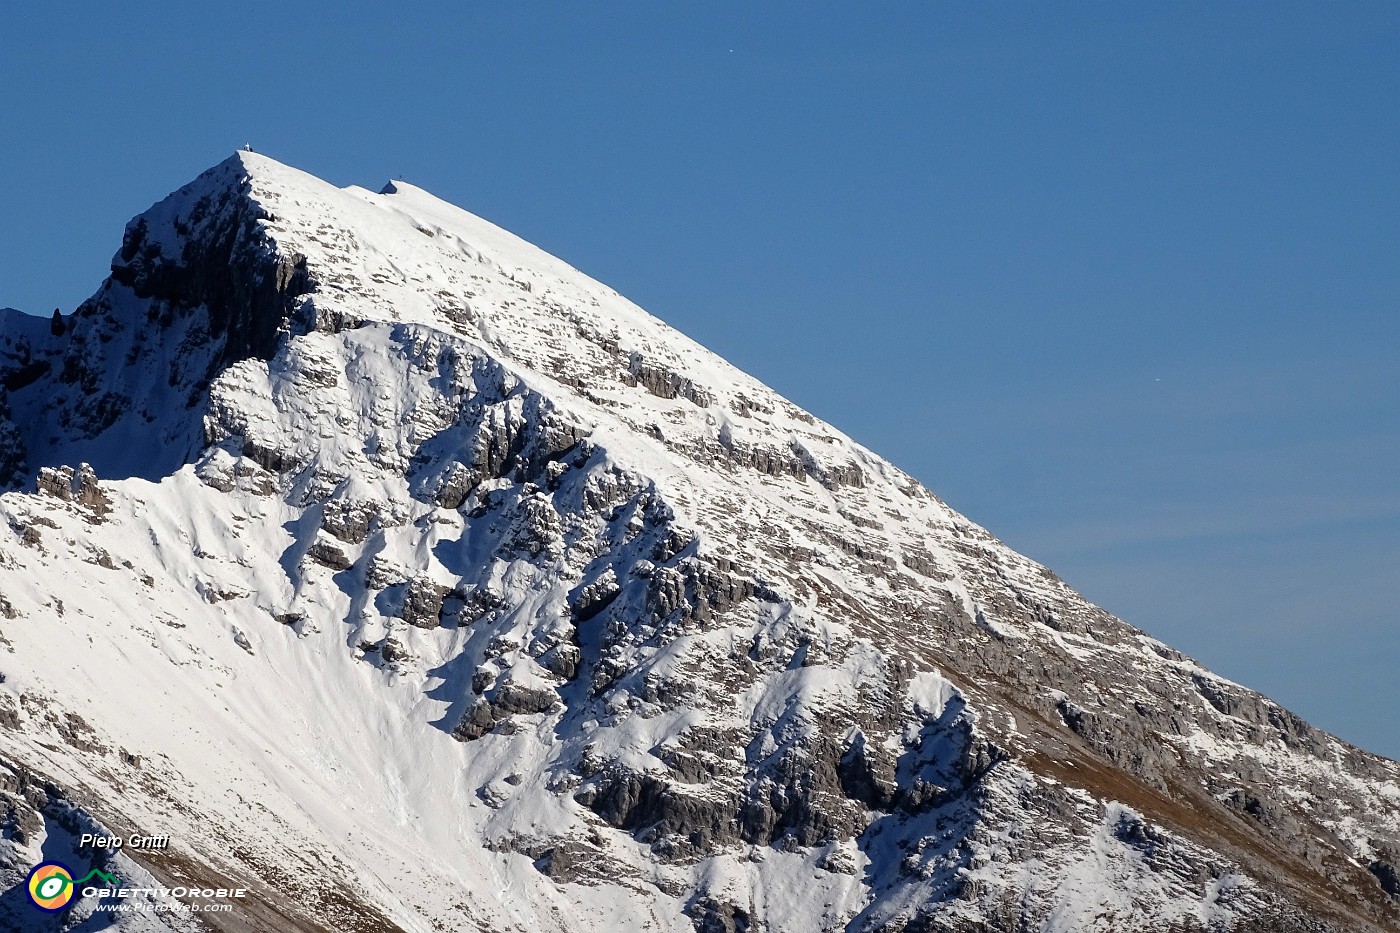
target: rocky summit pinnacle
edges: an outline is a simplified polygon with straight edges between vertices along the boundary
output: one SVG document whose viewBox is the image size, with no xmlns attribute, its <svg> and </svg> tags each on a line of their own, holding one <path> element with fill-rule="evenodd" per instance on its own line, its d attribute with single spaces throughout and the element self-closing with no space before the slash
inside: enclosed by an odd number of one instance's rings
<svg viewBox="0 0 1400 933">
<path fill-rule="evenodd" d="M 904 473 L 564 262 L 409 184 L 340 189 L 262 156 L 241 151 L 133 220 L 98 293 L 60 322 L 0 311 L 0 486 L 0 763 L 6 822 L 0 845 L 0 929 L 380 931 L 1375 931 L 1400 929 L 1400 768 L 1324 733 L 1085 601 L 1049 570 L 1010 550 Z M 25 881 L 41 861 L 110 874 L 137 894 L 77 894 L 61 916 L 35 912 Z M 226 912 L 159 912 L 176 901 L 241 889 Z M 166 847 L 83 845 L 109 837 L 168 840 Z"/>
</svg>

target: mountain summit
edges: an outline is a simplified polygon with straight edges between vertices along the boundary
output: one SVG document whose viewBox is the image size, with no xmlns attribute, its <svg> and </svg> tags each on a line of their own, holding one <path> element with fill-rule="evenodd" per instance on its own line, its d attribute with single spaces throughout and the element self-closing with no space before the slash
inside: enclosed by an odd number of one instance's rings
<svg viewBox="0 0 1400 933">
<path fill-rule="evenodd" d="M 135 219 L 94 298 L 53 321 L 0 311 L 0 485 L 0 668 L 1 930 L 422 931 L 1376 931 L 1400 928 L 1400 767 L 1347 745 L 1088 603 L 1047 569 L 1008 549 L 907 475 L 603 286 L 520 239 L 409 184 L 340 189 L 260 155 L 239 152 Z M 114 876 L 141 894 L 83 894 L 61 914 L 39 912 L 25 892 L 30 868 L 44 861 Z M 172 911 L 195 890 L 240 889 L 227 912 Z M 98 848 L 84 837 L 164 839 L 168 844 Z"/>
</svg>

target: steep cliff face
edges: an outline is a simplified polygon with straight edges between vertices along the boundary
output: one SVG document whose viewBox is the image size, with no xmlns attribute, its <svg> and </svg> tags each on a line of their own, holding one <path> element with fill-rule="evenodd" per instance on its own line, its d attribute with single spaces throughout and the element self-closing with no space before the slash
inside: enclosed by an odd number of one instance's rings
<svg viewBox="0 0 1400 933">
<path fill-rule="evenodd" d="M 300 297 L 312 287 L 303 258 L 278 249 L 261 225 L 270 218 L 250 194 L 250 181 L 239 160 L 228 160 L 129 223 L 105 285 L 71 314 L 49 322 L 7 311 L 0 332 L 0 366 L 11 401 L 9 420 L 19 431 L 16 446 L 34 466 L 70 462 L 76 455 L 91 460 L 105 478 L 135 476 L 156 479 L 178 469 L 198 452 L 202 413 L 210 384 L 230 364 L 248 358 L 268 359 L 294 327 Z M 23 484 L 27 472 L 12 456 L 0 482 Z"/>
<path fill-rule="evenodd" d="M 10 533 L 0 535 L 0 749 L 15 778 L 0 788 L 13 813 L 0 859 L 12 882 L 62 833 L 54 813 L 172 836 L 172 853 L 133 860 L 129 873 L 239 879 L 255 891 L 259 910 L 286 929 L 1380 930 L 1397 926 L 1400 785 L 1395 764 L 1350 747 L 1087 603 L 1048 570 L 1009 550 L 903 473 L 559 260 L 411 186 L 340 190 L 260 156 L 240 153 L 130 224 L 110 280 L 63 327 L 7 316 L 0 339 L 0 441 L 13 437 L 0 469 L 36 491 L 0 497 Z M 257 924 L 233 913 L 202 921 L 231 930 Z"/>
</svg>

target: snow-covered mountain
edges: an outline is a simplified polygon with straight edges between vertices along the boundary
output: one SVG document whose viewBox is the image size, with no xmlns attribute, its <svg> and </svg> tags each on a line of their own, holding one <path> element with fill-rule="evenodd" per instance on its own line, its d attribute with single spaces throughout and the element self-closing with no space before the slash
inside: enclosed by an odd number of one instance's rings
<svg viewBox="0 0 1400 933">
<path fill-rule="evenodd" d="M 893 466 L 562 261 L 410 185 L 339 189 L 262 156 L 239 152 L 131 222 L 104 286 L 73 314 L 53 321 L 0 311 L 0 482 L 14 490 L 0 497 L 0 877 L 0 928 L 17 930 L 498 931 L 1355 931 L 1400 929 L 1400 767 L 1347 745 L 1089 604 L 1047 569 L 1013 552 Z M 54 859 L 141 886 L 247 887 L 229 912 L 171 913 L 171 896 L 82 897 L 63 914 L 40 913 L 24 893 L 30 866 Z M 81 832 L 169 836 L 168 849 L 109 851 L 78 846 Z"/>
</svg>

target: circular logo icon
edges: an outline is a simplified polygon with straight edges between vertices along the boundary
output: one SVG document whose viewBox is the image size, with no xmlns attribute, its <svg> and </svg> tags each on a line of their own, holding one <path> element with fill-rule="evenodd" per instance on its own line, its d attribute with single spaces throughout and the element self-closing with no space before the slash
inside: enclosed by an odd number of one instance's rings
<svg viewBox="0 0 1400 933">
<path fill-rule="evenodd" d="M 75 890 L 72 873 L 65 865 L 53 862 L 46 862 L 35 866 L 28 876 L 27 889 L 30 898 L 34 905 L 44 910 L 53 912 L 61 910 L 67 906 L 73 898 Z"/>
</svg>

